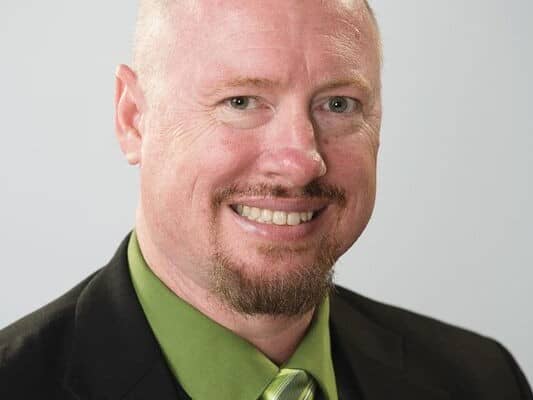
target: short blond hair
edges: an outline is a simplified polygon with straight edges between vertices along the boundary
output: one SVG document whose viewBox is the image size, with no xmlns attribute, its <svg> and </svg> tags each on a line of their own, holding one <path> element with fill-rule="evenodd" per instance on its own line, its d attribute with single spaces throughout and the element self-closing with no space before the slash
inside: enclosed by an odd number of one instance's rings
<svg viewBox="0 0 533 400">
<path fill-rule="evenodd" d="M 162 63 L 161 56 L 162 51 L 157 51 L 165 42 L 162 38 L 167 35 L 172 16 L 172 4 L 177 2 L 174 0 L 139 0 L 138 12 L 135 32 L 133 52 L 133 67 L 145 94 L 153 93 L 155 82 L 151 77 L 157 76 Z"/>
</svg>

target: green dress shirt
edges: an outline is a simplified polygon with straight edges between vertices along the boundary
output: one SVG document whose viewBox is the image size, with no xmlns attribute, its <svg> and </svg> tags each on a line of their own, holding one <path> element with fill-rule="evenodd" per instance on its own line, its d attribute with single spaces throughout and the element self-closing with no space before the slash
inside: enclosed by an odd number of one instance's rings
<svg viewBox="0 0 533 400">
<path fill-rule="evenodd" d="M 325 299 L 317 309 L 307 332 L 294 353 L 286 363 L 279 367 L 247 341 L 226 328 L 213 321 L 176 295 L 151 271 L 144 259 L 134 230 L 128 244 L 128 259 L 133 285 L 143 310 L 172 372 L 179 383 L 193 400 L 229 399 L 236 400 L 257 400 L 281 368 L 303 369 L 310 373 L 317 382 L 326 400 L 338 400 L 335 378 L 331 354 L 329 324 L 329 297 Z"/>
</svg>

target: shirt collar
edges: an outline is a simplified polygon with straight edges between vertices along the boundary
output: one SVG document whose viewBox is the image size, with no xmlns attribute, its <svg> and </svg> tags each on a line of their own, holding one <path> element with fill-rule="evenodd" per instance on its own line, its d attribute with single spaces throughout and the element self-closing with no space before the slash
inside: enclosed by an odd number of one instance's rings
<svg viewBox="0 0 533 400">
<path fill-rule="evenodd" d="M 327 296 L 317 309 L 307 333 L 290 359 L 283 365 L 279 367 L 248 342 L 203 314 L 173 293 L 151 270 L 144 259 L 134 230 L 128 244 L 128 261 L 134 288 L 143 310 L 173 374 L 192 399 L 214 399 L 257 400 L 281 368 L 304 369 L 316 379 L 327 400 L 337 400 L 337 393 L 331 353 L 329 325 L 329 300 Z"/>
</svg>

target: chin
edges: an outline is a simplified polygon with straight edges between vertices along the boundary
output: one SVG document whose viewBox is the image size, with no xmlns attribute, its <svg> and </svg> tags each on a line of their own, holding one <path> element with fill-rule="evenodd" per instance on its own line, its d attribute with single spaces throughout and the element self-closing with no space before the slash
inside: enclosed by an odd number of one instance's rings
<svg viewBox="0 0 533 400">
<path fill-rule="evenodd" d="M 277 248 L 273 249 L 269 248 L 266 255 L 255 253 L 246 258 L 240 253 L 239 257 L 218 252 L 213 261 L 211 272 L 211 291 L 235 311 L 246 314 L 283 315 L 289 316 L 302 314 L 318 304 L 329 291 L 332 286 L 333 267 L 335 260 L 326 252 L 314 250 L 306 250 L 299 254 L 293 254 L 289 251 Z"/>
</svg>

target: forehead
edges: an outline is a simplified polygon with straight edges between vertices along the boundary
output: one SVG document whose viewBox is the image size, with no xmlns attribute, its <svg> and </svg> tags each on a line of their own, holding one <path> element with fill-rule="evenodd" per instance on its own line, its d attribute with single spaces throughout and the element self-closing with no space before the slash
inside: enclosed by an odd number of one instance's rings
<svg viewBox="0 0 533 400">
<path fill-rule="evenodd" d="M 211 0 L 204 0 L 197 3 L 194 13 L 192 31 L 202 28 L 209 30 L 201 32 L 202 39 L 215 39 L 212 41 L 241 41 L 245 42 L 259 39 L 262 35 L 273 42 L 280 42 L 291 45 L 295 41 L 303 39 L 311 33 L 317 35 L 339 40 L 351 39 L 357 42 L 366 37 L 370 39 L 372 29 L 369 23 L 369 15 L 364 2 L 360 0 L 286 0 L 276 0 L 249 2 L 245 2 L 230 0 L 217 1 Z M 306 43 L 297 42 L 301 45 Z M 254 37 L 249 35 L 255 33 Z"/>
<path fill-rule="evenodd" d="M 359 0 L 271 0 L 267 2 L 250 2 L 205 0 L 198 1 L 191 14 L 180 22 L 181 28 L 176 39 L 183 51 L 175 51 L 183 56 L 186 52 L 188 61 L 175 59 L 176 63 L 200 63 L 202 67 L 196 66 L 195 72 L 203 77 L 222 77 L 229 73 L 262 75 L 264 71 L 276 71 L 288 81 L 295 75 L 305 74 L 309 77 L 324 74 L 324 69 L 340 70 L 346 74 L 356 70 L 367 75 L 370 81 L 379 75 L 379 57 L 373 23 L 364 2 Z"/>
</svg>

